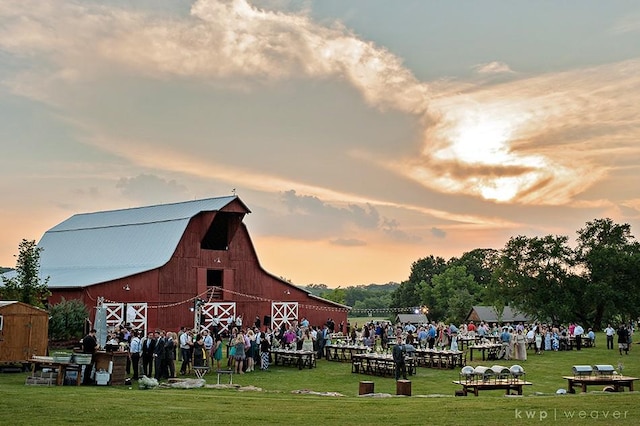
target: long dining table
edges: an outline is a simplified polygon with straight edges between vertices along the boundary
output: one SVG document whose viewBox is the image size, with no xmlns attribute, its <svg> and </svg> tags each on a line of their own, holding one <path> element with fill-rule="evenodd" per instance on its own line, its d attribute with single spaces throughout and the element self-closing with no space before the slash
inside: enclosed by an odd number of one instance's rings
<svg viewBox="0 0 640 426">
<path fill-rule="evenodd" d="M 352 373 L 358 373 L 379 376 L 395 376 L 395 371 L 396 365 L 391 354 L 364 353 L 352 354 Z M 411 356 L 406 356 L 405 358 L 406 370 L 408 375 L 414 375 L 416 368 L 415 358 Z"/>
<path fill-rule="evenodd" d="M 494 360 L 498 358 L 498 355 L 503 345 L 496 343 L 485 343 L 483 344 L 477 344 L 471 345 L 467 348 L 469 349 L 470 361 L 473 361 L 473 355 L 474 351 L 481 352 L 482 356 L 482 361 L 489 360 Z"/>
<path fill-rule="evenodd" d="M 327 360 L 331 361 L 346 362 L 350 362 L 354 355 L 357 354 L 366 353 L 370 348 L 364 345 L 333 344 L 325 345 L 325 355 Z"/>
<path fill-rule="evenodd" d="M 422 348 L 416 348 L 414 354 L 417 365 L 434 368 L 447 368 L 452 369 L 457 366 L 462 367 L 465 363 L 464 351 L 456 351 Z"/>
<path fill-rule="evenodd" d="M 297 366 L 301 370 L 305 367 L 310 369 L 316 367 L 316 351 L 300 350 L 293 350 L 278 348 L 270 350 L 274 357 L 274 365 L 291 366 Z"/>
</svg>

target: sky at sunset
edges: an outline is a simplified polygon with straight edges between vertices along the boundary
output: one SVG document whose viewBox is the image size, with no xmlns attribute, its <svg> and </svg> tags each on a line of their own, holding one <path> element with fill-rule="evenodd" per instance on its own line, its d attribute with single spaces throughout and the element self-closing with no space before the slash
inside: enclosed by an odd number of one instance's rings
<svg viewBox="0 0 640 426">
<path fill-rule="evenodd" d="M 431 254 L 448 258 L 476 248 L 502 248 L 511 236 L 568 235 L 571 241 L 587 221 L 605 217 L 631 225 L 632 234 L 640 236 L 640 2 L 568 1 L 561 2 L 330 0 L 147 0 L 127 1 L 3 0 L 0 4 L 0 225 L 0 266 L 14 266 L 19 242 L 24 238 L 38 241 L 45 231 L 74 214 L 229 195 L 234 190 L 253 212 L 244 219 L 264 269 L 299 284 L 324 283 L 329 287 L 406 281 L 413 261 Z"/>
</svg>

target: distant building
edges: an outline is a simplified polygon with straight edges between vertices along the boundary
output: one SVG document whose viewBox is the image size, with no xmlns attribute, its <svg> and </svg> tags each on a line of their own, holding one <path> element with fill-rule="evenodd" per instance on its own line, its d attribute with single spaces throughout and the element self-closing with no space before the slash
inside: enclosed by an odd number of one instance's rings
<svg viewBox="0 0 640 426">
<path fill-rule="evenodd" d="M 242 315 L 244 326 L 252 325 L 257 315 L 264 325 L 279 326 L 306 316 L 311 325 L 323 325 L 330 316 L 335 323 L 346 322 L 349 307 L 313 295 L 284 280 L 265 271 L 260 265 L 243 218 L 250 211 L 237 195 L 169 204 L 74 215 L 46 232 L 38 244 L 42 248 L 40 273 L 43 278 L 49 276 L 50 305 L 65 299 L 79 299 L 88 307 L 93 321 L 98 304 L 106 308 L 106 326 L 129 323 L 138 330 L 156 329 L 177 330 L 182 326 L 192 327 L 198 318 L 201 327 L 208 328 L 217 323 L 226 328 L 230 320 Z"/>
<path fill-rule="evenodd" d="M 533 321 L 533 318 L 514 309 L 508 306 L 505 306 L 501 315 L 499 315 L 494 306 L 473 306 L 466 318 L 466 322 L 473 321 L 477 323 L 483 321 L 486 323 L 519 323 L 517 322 L 529 323 Z"/>
<path fill-rule="evenodd" d="M 396 317 L 396 323 L 400 322 L 403 324 L 410 323 L 414 325 L 420 325 L 428 323 L 428 320 L 425 314 L 398 314 Z"/>
</svg>

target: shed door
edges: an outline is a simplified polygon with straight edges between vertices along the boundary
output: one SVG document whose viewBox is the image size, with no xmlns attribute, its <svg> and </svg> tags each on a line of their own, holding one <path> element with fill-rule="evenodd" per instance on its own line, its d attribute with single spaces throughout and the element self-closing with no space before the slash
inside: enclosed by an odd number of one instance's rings
<svg viewBox="0 0 640 426">
<path fill-rule="evenodd" d="M 291 325 L 298 317 L 298 302 L 272 302 L 271 312 L 272 320 L 272 325 L 273 329 L 280 328 L 284 322 L 284 324 Z"/>
</svg>

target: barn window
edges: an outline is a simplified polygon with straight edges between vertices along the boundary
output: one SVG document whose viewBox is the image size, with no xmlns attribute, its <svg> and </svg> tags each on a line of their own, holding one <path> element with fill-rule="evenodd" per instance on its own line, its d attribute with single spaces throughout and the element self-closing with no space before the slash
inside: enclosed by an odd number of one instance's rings
<svg viewBox="0 0 640 426">
<path fill-rule="evenodd" d="M 229 245 L 232 234 L 231 230 L 235 228 L 234 225 L 237 220 L 237 215 L 224 212 L 218 212 L 215 216 L 206 234 L 201 243 L 201 248 L 207 250 L 227 250 Z"/>
</svg>

